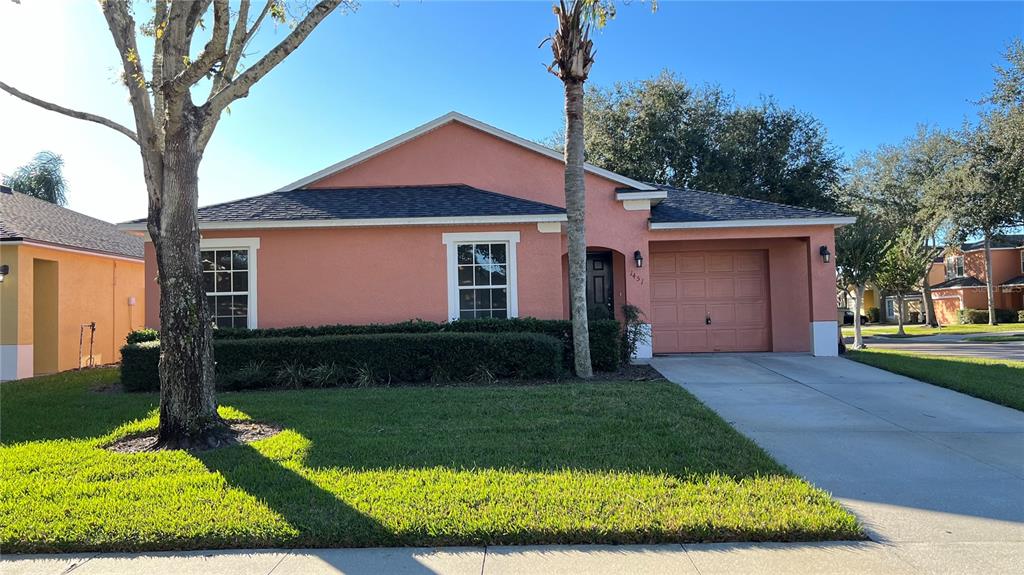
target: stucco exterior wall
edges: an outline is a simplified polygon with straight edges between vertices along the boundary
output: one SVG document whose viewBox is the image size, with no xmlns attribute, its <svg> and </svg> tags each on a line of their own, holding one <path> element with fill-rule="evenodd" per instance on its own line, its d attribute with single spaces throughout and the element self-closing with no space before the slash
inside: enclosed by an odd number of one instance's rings
<svg viewBox="0 0 1024 575">
<path fill-rule="evenodd" d="M 48 358 L 37 364 L 46 367 L 45 372 L 79 368 L 79 324 L 93 322 L 97 324 L 94 343 L 94 357 L 97 363 L 112 363 L 120 360 L 120 349 L 128 332 L 143 326 L 145 293 L 143 270 L 145 265 L 140 261 L 24 243 L 16 248 L 16 266 L 9 262 L 12 247 L 4 247 L 3 261 L 17 271 L 6 278 L 2 285 L 3 294 L 2 345 L 18 345 L 22 353 L 18 360 L 18 378 L 33 375 L 34 345 L 38 338 L 46 343 L 40 350 L 40 354 L 49 354 L 48 348 L 56 347 L 55 363 Z M 56 302 L 56 309 L 50 309 L 47 313 L 56 313 L 57 323 L 35 319 L 34 309 L 36 293 Z M 56 276 L 56 297 L 52 297 L 49 287 L 36 289 L 34 271 L 36 267 Z M 87 361 L 89 335 L 86 331 L 82 362 Z M 36 325 L 48 331 L 54 328 L 54 333 L 36 334 Z M 36 266 L 36 262 L 55 262 L 55 266 Z M 133 297 L 136 304 L 130 307 L 128 299 Z"/>
</svg>

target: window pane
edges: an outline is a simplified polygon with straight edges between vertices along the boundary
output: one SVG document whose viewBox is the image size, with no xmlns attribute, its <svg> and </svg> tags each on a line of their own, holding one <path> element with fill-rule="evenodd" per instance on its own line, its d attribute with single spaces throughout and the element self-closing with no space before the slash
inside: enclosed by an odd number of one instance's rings
<svg viewBox="0 0 1024 575">
<path fill-rule="evenodd" d="M 216 264 L 218 270 L 226 270 L 230 269 L 231 263 L 231 251 L 216 251 Z"/>
<path fill-rule="evenodd" d="M 507 285 L 506 274 L 507 268 L 503 265 L 499 266 L 495 266 L 492 271 L 491 278 L 491 285 Z"/>
<path fill-rule="evenodd" d="M 473 274 L 474 266 L 459 266 L 458 271 L 458 284 L 461 286 L 469 286 L 473 285 Z"/>
<path fill-rule="evenodd" d="M 203 277 L 203 286 L 204 291 L 208 293 L 215 291 L 214 284 L 214 272 L 204 272 Z"/>
<path fill-rule="evenodd" d="M 469 264 L 473 263 L 473 246 L 470 244 L 457 245 L 458 259 L 458 264 Z"/>
<path fill-rule="evenodd" d="M 219 317 L 222 316 L 231 316 L 231 296 L 217 296 L 216 301 L 216 306 L 215 315 Z"/>
<path fill-rule="evenodd" d="M 214 261 L 214 251 L 201 251 L 201 258 L 204 271 L 212 271 L 214 268 L 213 260 Z"/>
<path fill-rule="evenodd" d="M 485 244 L 477 244 L 473 246 L 474 248 L 474 253 L 475 263 L 480 264 L 485 264 L 489 262 L 490 258 L 490 252 L 489 245 Z"/>
<path fill-rule="evenodd" d="M 491 317 L 501 319 L 506 319 L 507 315 L 506 310 L 502 309 L 503 310 L 493 310 L 491 313 Z"/>
<path fill-rule="evenodd" d="M 491 304 L 493 308 L 500 309 L 507 309 L 507 292 L 505 288 L 491 290 Z"/>
<path fill-rule="evenodd" d="M 231 317 L 218 317 L 216 320 L 217 327 L 224 328 L 228 328 L 233 327 L 233 321 Z"/>
<path fill-rule="evenodd" d="M 486 286 L 490 285 L 490 274 L 484 267 L 478 266 L 474 266 L 475 274 L 475 280 L 474 285 L 479 286 Z"/>
<path fill-rule="evenodd" d="M 233 318 L 233 327 L 238 328 L 248 328 L 247 321 L 247 317 L 243 316 L 237 316 Z"/>
<path fill-rule="evenodd" d="M 208 312 L 211 316 L 215 314 L 216 304 L 216 300 L 215 296 L 207 296 L 207 308 Z"/>
<path fill-rule="evenodd" d="M 216 276 L 216 292 L 231 292 L 231 276 L 230 272 L 215 272 Z"/>
<path fill-rule="evenodd" d="M 470 310 L 474 309 L 474 290 L 470 289 L 460 290 L 460 310 Z"/>
<path fill-rule="evenodd" d="M 470 310 L 461 310 L 459 318 L 464 320 L 467 319 L 472 319 L 476 316 L 475 315 L 474 311 Z"/>
<path fill-rule="evenodd" d="M 475 292 L 475 307 L 478 309 L 487 309 L 491 308 L 491 290 L 483 289 L 472 290 Z"/>
<path fill-rule="evenodd" d="M 248 296 L 232 296 L 232 315 L 237 316 L 247 316 L 247 304 Z"/>
<path fill-rule="evenodd" d="M 232 250 L 232 270 L 248 270 L 248 257 L 247 250 Z"/>
<path fill-rule="evenodd" d="M 248 292 L 248 272 L 244 271 L 240 272 L 236 271 L 231 273 L 233 278 L 232 287 L 232 291 L 239 292 Z"/>
<path fill-rule="evenodd" d="M 491 252 L 491 256 L 494 263 L 501 264 L 506 264 L 506 244 L 491 244 L 490 248 Z"/>
</svg>

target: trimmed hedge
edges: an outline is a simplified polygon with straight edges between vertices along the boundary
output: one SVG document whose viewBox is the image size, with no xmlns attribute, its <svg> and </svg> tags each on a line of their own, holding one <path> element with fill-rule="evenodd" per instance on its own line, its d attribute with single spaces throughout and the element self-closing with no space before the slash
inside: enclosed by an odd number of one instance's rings
<svg viewBox="0 0 1024 575">
<path fill-rule="evenodd" d="M 135 344 L 152 341 L 157 341 L 159 338 L 159 333 L 157 330 L 145 328 L 130 331 L 126 337 L 126 344 Z"/>
<path fill-rule="evenodd" d="M 1024 323 L 1024 309 L 1018 311 L 1018 322 Z"/>
<path fill-rule="evenodd" d="M 158 369 L 160 350 L 158 341 L 147 341 L 140 343 L 130 343 L 121 348 L 121 365 L 120 369 L 121 381 L 125 391 L 155 391 L 159 389 L 159 373 Z"/>
<path fill-rule="evenodd" d="M 534 333 L 436 333 L 336 335 L 310 337 L 262 337 L 214 340 L 217 384 L 222 390 L 267 387 L 275 385 L 297 386 L 312 385 L 386 385 L 392 383 L 488 382 L 498 378 L 556 378 L 563 374 L 562 342 L 552 337 Z M 122 383 L 128 391 L 158 390 L 159 343 L 148 342 L 126 346 L 122 351 Z"/>
<path fill-rule="evenodd" d="M 962 309 L 958 311 L 958 319 L 960 324 L 985 324 L 989 322 L 988 309 Z M 1005 309 L 995 309 L 997 323 L 1014 323 L 1020 321 L 1024 321 L 1020 313 Z"/>
<path fill-rule="evenodd" d="M 262 328 L 253 330 L 238 328 L 221 328 L 214 331 L 214 340 L 226 340 L 283 337 L 312 337 L 332 335 L 361 335 L 374 334 L 454 332 L 459 333 L 498 333 L 521 332 L 543 334 L 560 339 L 563 343 L 563 355 L 565 366 L 571 370 L 574 363 L 574 351 L 572 341 L 572 328 L 570 320 L 545 320 L 533 318 L 511 318 L 507 319 L 484 319 L 462 320 L 449 323 L 444 323 L 416 320 L 391 324 L 348 325 L 342 324 L 311 327 Z M 594 369 L 598 371 L 616 371 L 620 364 L 620 348 L 622 329 L 616 320 L 589 320 L 591 356 Z"/>
</svg>

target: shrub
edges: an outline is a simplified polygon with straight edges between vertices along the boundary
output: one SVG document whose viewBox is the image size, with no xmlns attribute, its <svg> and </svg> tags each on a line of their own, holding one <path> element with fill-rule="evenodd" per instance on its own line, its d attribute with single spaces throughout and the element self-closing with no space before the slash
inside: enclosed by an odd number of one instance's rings
<svg viewBox="0 0 1024 575">
<path fill-rule="evenodd" d="M 626 364 L 636 355 L 637 349 L 640 344 L 650 342 L 649 334 L 643 319 L 644 314 L 640 309 L 633 305 L 626 304 L 621 307 L 624 319 L 624 326 L 622 332 L 622 342 L 620 347 L 621 355 L 621 361 Z"/>
<path fill-rule="evenodd" d="M 988 310 L 984 309 L 962 309 L 957 312 L 960 324 L 985 324 L 989 322 Z M 1014 323 L 1018 321 L 1024 321 L 1020 319 L 1020 314 L 1016 313 L 1012 310 L 1002 309 L 996 309 L 996 323 Z"/>
<path fill-rule="evenodd" d="M 452 381 L 474 383 L 484 383 L 506 378 L 557 378 L 564 373 L 562 343 L 553 337 L 534 333 L 421 333 L 417 334 L 381 334 L 304 337 L 221 339 L 214 341 L 217 383 L 222 389 L 248 389 L 275 385 L 291 387 L 337 385 L 360 386 L 386 385 L 392 382 L 423 384 Z M 123 348 L 122 379 L 126 390 L 139 391 L 158 389 L 159 342 L 148 342 Z"/>
<path fill-rule="evenodd" d="M 484 319 L 462 320 L 449 323 L 442 323 L 419 320 L 390 324 L 349 325 L 343 324 L 309 327 L 263 328 L 250 330 L 238 328 L 222 328 L 214 331 L 214 340 L 231 340 L 288 337 L 313 337 L 335 335 L 405 334 L 445 332 L 469 333 L 473 332 L 492 333 L 524 332 L 543 334 L 560 339 L 563 343 L 563 356 L 566 368 L 572 369 L 574 357 L 571 322 L 567 320 L 544 320 L 533 318 L 511 318 L 507 319 Z M 591 320 L 589 324 L 592 365 L 597 371 L 616 371 L 620 364 L 621 354 L 620 350 L 622 333 L 620 325 L 613 319 Z"/>
<path fill-rule="evenodd" d="M 1024 323 L 1024 309 L 1018 311 L 1017 316 L 1017 321 L 1023 323 Z"/>
<path fill-rule="evenodd" d="M 126 391 L 155 391 L 159 389 L 159 373 L 158 369 L 160 350 L 158 341 L 145 341 L 147 342 L 128 344 L 121 348 L 121 383 Z"/>
<path fill-rule="evenodd" d="M 127 334 L 126 341 L 127 344 L 136 344 L 145 342 L 156 341 L 159 339 L 159 332 L 153 329 L 143 328 L 141 329 L 133 330 Z"/>
<path fill-rule="evenodd" d="M 870 307 L 867 311 L 867 315 L 871 323 L 877 323 L 880 321 L 881 313 L 880 308 L 876 307 Z"/>
</svg>

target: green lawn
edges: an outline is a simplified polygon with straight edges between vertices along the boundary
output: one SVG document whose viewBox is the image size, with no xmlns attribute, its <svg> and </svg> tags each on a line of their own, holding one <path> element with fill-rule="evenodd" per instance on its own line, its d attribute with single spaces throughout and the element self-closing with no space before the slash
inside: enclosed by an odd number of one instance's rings
<svg viewBox="0 0 1024 575">
<path fill-rule="evenodd" d="M 848 352 L 847 358 L 957 391 L 1019 410 L 1024 411 L 1024 362 L 1017 361 L 917 354 L 894 350 L 869 349 Z"/>
<path fill-rule="evenodd" d="M 1008 323 L 992 326 L 985 324 L 960 324 L 943 326 L 937 329 L 922 325 L 915 325 L 905 326 L 905 332 L 910 335 L 967 334 L 1005 332 L 1024 332 L 1024 323 Z M 870 325 L 862 327 L 862 335 L 895 335 L 898 328 L 894 325 Z M 843 337 L 853 337 L 854 333 L 853 326 L 842 326 Z"/>
<path fill-rule="evenodd" d="M 92 391 L 117 380 L 116 369 L 64 374 L 2 385 L 0 408 L 0 544 L 6 553 L 39 551 L 185 549 L 239 547 L 305 547 L 562 543 L 634 543 L 749 540 L 825 540 L 862 538 L 857 521 L 824 492 L 795 477 L 678 386 L 666 382 L 570 383 L 541 386 L 344 389 L 226 393 L 219 396 L 224 416 L 280 423 L 286 431 L 253 444 L 205 452 L 112 453 L 100 447 L 114 439 L 155 427 L 156 396 Z"/>
<path fill-rule="evenodd" d="M 1018 334 L 1014 335 L 992 336 L 983 336 L 967 338 L 970 342 L 999 343 L 1024 341 L 1024 334 Z"/>
</svg>

